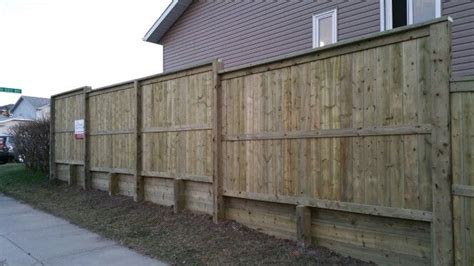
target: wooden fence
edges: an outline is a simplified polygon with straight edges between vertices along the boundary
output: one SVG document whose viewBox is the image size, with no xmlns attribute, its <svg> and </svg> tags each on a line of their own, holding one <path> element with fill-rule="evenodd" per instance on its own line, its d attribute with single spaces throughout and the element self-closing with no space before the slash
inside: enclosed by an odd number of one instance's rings
<svg viewBox="0 0 474 266">
<path fill-rule="evenodd" d="M 132 196 L 137 200 L 145 200 L 179 209 L 183 208 L 213 214 L 212 181 L 213 161 L 212 138 L 212 115 L 214 87 L 212 71 L 214 66 L 209 63 L 190 68 L 186 70 L 162 74 L 93 90 L 80 89 L 54 96 L 52 112 L 54 149 L 51 176 L 88 188 L 106 190 L 113 194 Z M 74 140 L 74 120 L 85 119 L 87 127 L 85 140 Z M 178 196 L 174 191 L 180 191 Z"/>
<path fill-rule="evenodd" d="M 88 188 L 94 188 L 174 207 L 178 211 L 185 208 L 214 215 L 214 220 L 231 219 L 273 235 L 298 240 L 302 245 L 313 244 L 325 246 L 347 255 L 386 264 L 450 264 L 453 260 L 452 204 L 451 191 L 450 85 L 451 21 L 443 18 L 431 22 L 375 34 L 366 37 L 235 69 L 222 70 L 222 63 L 216 61 L 150 77 L 93 90 L 85 88 L 53 96 L 52 121 L 52 159 L 51 176 Z M 77 141 L 73 137 L 72 127 L 76 119 L 86 119 L 86 139 Z M 471 184 L 464 180 L 453 188 L 463 195 L 473 195 L 465 186 Z M 453 135 L 453 142 L 458 146 L 461 137 Z M 456 241 L 465 247 L 468 240 L 464 238 Z M 466 216 L 462 214 L 461 222 L 466 223 Z M 462 211 L 469 205 L 462 203 Z"/>
<path fill-rule="evenodd" d="M 453 208 L 455 255 L 455 261 L 457 265 L 474 265 L 474 77 L 468 77 L 454 80 L 451 86 L 451 115 L 452 131 L 453 181 Z"/>
</svg>

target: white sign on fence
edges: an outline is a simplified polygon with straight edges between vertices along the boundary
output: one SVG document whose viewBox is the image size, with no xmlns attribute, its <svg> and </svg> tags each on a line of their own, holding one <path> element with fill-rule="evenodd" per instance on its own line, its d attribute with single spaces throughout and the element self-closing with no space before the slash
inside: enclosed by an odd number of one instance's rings
<svg viewBox="0 0 474 266">
<path fill-rule="evenodd" d="M 82 139 L 86 138 L 85 137 L 84 120 L 83 119 L 79 120 L 75 120 L 74 126 L 75 125 L 74 135 L 76 140 Z"/>
</svg>

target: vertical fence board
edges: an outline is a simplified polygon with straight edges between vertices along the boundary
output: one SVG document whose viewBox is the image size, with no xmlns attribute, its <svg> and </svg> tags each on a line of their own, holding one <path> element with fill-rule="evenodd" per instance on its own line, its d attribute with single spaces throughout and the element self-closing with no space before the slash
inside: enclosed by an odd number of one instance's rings
<svg viewBox="0 0 474 266">
<path fill-rule="evenodd" d="M 474 83 L 474 77 L 468 78 L 470 79 L 453 81 L 451 85 L 451 125 L 453 184 L 453 217 L 454 239 L 454 260 L 456 265 L 472 265 L 474 262 L 474 165 Z"/>
</svg>

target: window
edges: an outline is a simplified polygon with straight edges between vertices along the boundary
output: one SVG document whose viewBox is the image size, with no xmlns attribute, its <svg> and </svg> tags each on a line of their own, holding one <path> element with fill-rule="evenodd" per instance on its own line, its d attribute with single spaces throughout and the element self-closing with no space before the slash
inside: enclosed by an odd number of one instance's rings
<svg viewBox="0 0 474 266">
<path fill-rule="evenodd" d="M 441 0 L 380 0 L 381 13 L 381 31 L 421 22 L 429 20 L 441 16 Z"/>
<path fill-rule="evenodd" d="M 322 47 L 326 45 L 331 44 L 337 42 L 337 10 L 332 10 L 330 11 L 319 14 L 313 15 L 313 48 Z"/>
</svg>

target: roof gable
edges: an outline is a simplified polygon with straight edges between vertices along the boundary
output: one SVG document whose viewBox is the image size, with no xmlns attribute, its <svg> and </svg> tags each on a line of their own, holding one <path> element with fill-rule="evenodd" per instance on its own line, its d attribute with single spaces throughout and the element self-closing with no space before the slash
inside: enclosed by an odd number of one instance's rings
<svg viewBox="0 0 474 266">
<path fill-rule="evenodd" d="M 20 98 L 15 104 L 11 110 L 11 112 L 15 112 L 14 111 L 21 103 L 21 102 L 25 101 L 25 102 L 30 104 L 35 109 L 37 109 L 41 107 L 50 103 L 50 99 L 48 98 L 44 98 L 28 96 L 21 96 Z"/>
<path fill-rule="evenodd" d="M 170 4 L 158 19 L 148 31 L 143 38 L 144 41 L 161 44 L 161 40 L 164 35 L 184 12 L 189 6 L 192 2 L 192 0 L 173 0 Z"/>
</svg>

